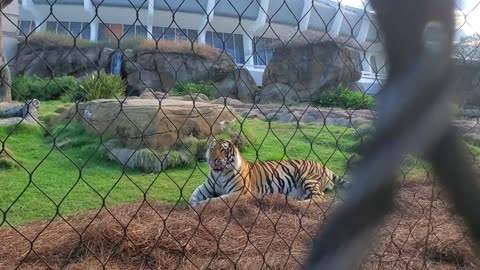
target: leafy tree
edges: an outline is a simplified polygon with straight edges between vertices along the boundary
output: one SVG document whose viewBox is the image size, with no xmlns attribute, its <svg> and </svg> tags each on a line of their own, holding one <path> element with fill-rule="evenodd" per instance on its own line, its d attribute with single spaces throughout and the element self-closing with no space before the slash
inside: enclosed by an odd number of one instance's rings
<svg viewBox="0 0 480 270">
<path fill-rule="evenodd" d="M 475 62 L 480 62 L 480 36 L 479 34 L 475 34 L 473 35 L 461 37 L 459 41 L 455 46 L 454 49 L 454 55 L 460 60 L 464 60 L 470 62 L 474 61 Z"/>
</svg>

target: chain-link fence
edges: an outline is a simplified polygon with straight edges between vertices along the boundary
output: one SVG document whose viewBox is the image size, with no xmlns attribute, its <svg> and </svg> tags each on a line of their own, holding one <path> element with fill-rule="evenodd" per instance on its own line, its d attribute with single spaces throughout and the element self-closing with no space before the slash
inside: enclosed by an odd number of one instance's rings
<svg viewBox="0 0 480 270">
<path fill-rule="evenodd" d="M 357 263 L 364 269 L 479 269 L 480 265 L 472 239 L 478 239 L 477 183 L 475 178 L 480 151 L 479 104 L 480 69 L 477 2 L 469 1 L 418 1 L 244 0 L 131 0 L 125 1 L 101 0 L 12 0 L 2 2 L 2 29 L 0 113 L 0 269 L 354 269 Z M 452 133 L 453 128 L 461 132 L 458 140 Z"/>
</svg>

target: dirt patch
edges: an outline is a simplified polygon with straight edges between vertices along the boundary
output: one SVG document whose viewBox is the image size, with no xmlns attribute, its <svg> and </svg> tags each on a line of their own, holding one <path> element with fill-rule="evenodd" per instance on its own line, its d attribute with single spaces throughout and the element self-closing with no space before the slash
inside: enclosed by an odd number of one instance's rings
<svg viewBox="0 0 480 270">
<path fill-rule="evenodd" d="M 224 205 L 211 205 L 195 211 L 188 207 L 146 202 L 112 207 L 71 216 L 51 223 L 41 222 L 13 229 L 7 228 L 0 229 L 0 269 L 61 269 L 165 269 L 301 269 L 308 254 L 312 238 L 325 219 L 341 199 L 319 205 L 286 202 L 282 197 L 269 197 L 259 202 L 249 201 L 241 202 L 231 209 Z M 417 182 L 403 187 L 397 199 L 398 207 L 378 234 L 379 240 L 375 249 L 364 265 L 364 269 L 479 269 L 480 263 L 472 252 L 464 229 L 459 220 L 448 213 L 450 208 L 441 195 L 429 182 Z"/>
<path fill-rule="evenodd" d="M 474 254 L 468 233 L 460 218 L 452 214 L 453 207 L 446 198 L 445 192 L 429 181 L 416 181 L 405 184 L 397 197 L 397 209 L 389 218 L 378 234 L 379 242 L 374 252 L 365 264 L 364 269 L 480 269 L 480 261 Z"/>
</svg>

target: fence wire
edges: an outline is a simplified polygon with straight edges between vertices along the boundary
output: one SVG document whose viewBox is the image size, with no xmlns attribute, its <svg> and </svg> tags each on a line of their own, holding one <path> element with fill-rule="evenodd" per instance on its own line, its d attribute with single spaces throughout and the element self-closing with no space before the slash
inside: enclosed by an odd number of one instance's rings
<svg viewBox="0 0 480 270">
<path fill-rule="evenodd" d="M 220 0 L 36 1 L 2 1 L 0 25 L 2 29 L 0 109 L 0 269 L 480 269 L 476 243 L 479 239 L 477 158 L 480 153 L 478 89 L 480 81 L 478 4 L 473 1 L 318 1 Z"/>
</svg>

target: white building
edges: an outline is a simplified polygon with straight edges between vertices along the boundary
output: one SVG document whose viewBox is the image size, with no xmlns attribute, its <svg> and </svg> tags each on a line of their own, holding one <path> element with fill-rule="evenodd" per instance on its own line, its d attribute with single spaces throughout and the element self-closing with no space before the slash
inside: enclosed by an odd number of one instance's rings
<svg viewBox="0 0 480 270">
<path fill-rule="evenodd" d="M 343 42 L 356 51 L 356 57 L 361 60 L 363 77 L 360 81 L 368 92 L 373 94 L 378 90 L 386 75 L 385 60 L 382 43 L 373 22 L 375 14 L 362 8 L 341 5 L 337 1 L 325 0 L 182 0 L 66 0 L 57 0 L 51 7 L 48 0 L 19 0 L 18 35 L 23 36 L 34 32 L 49 31 L 57 33 L 76 36 L 94 41 L 135 37 L 171 39 L 189 39 L 208 44 L 218 48 L 223 48 L 233 55 L 238 65 L 243 65 L 250 70 L 256 81 L 260 86 L 264 68 L 272 56 L 273 51 L 272 44 L 280 41 L 285 44 L 294 37 L 300 40 L 304 35 L 310 40 L 326 40 L 331 38 L 339 42 Z"/>
<path fill-rule="evenodd" d="M 3 40 L 2 40 L 5 50 L 6 56 L 9 61 L 8 65 L 13 69 L 14 67 L 14 62 L 13 57 L 15 56 L 17 49 L 17 45 L 18 39 L 17 41 L 19 14 L 19 5 L 18 1 L 14 1 L 3 10 L 2 21 Z"/>
</svg>

